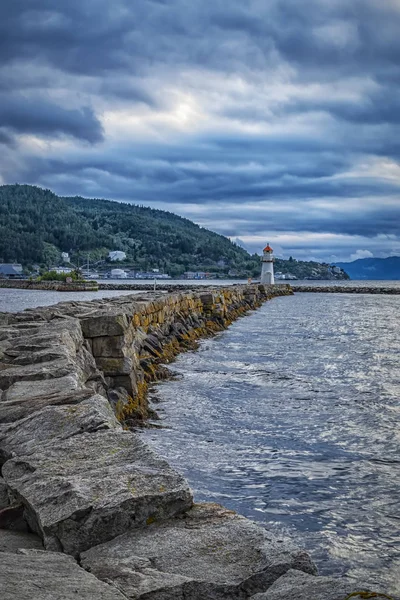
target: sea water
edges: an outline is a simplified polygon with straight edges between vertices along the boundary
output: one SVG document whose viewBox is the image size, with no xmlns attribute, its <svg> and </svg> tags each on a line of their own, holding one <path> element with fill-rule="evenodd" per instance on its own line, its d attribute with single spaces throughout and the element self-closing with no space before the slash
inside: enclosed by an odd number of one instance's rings
<svg viewBox="0 0 400 600">
<path fill-rule="evenodd" d="M 182 354 L 172 367 L 181 377 L 157 386 L 155 392 L 162 428 L 148 430 L 141 434 L 189 480 L 197 501 L 218 502 L 255 520 L 265 527 L 290 536 L 310 552 L 321 574 L 344 574 L 399 593 L 400 589 L 400 296 L 301 293 L 294 296 L 273 299 L 258 310 L 234 323 L 228 330 L 211 339 L 202 342 L 199 351 Z"/>
<path fill-rule="evenodd" d="M 12 289 L 0 288 L 0 312 L 19 312 L 27 308 L 53 305 L 59 302 L 74 301 L 87 301 L 99 298 L 109 298 L 137 293 L 141 290 L 100 290 L 96 292 L 83 291 L 75 292 Z M 296 281 L 278 281 L 277 283 L 311 286 L 319 286 L 362 287 L 371 287 L 400 288 L 400 281 L 350 281 L 332 280 L 328 281 L 312 280 Z M 161 280 L 156 282 L 156 290 L 158 286 L 183 284 L 193 287 L 216 286 L 228 286 L 248 283 L 244 280 Z M 108 279 L 100 282 L 108 284 L 129 284 L 140 285 L 140 280 L 112 280 Z M 143 280 L 144 284 L 151 285 L 155 282 L 151 280 Z"/>
</svg>

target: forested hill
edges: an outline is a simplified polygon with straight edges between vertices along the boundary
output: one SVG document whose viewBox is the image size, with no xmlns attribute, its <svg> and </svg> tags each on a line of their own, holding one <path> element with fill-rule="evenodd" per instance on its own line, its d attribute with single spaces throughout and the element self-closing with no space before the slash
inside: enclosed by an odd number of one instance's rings
<svg viewBox="0 0 400 600">
<path fill-rule="evenodd" d="M 50 191 L 27 185 L 7 185 L 0 187 L 0 260 L 7 262 L 16 261 L 26 265 L 36 263 L 46 266 L 60 262 L 60 251 L 69 252 L 75 261 L 79 252 L 82 261 L 89 254 L 92 260 L 104 259 L 110 250 L 126 251 L 128 262 L 142 269 L 160 268 L 176 275 L 187 270 L 218 270 L 218 262 L 223 261 L 228 268 L 254 269 L 254 261 L 246 251 L 222 236 L 202 228 L 190 221 L 168 212 L 127 204 L 104 200 L 59 197 Z"/>
<path fill-rule="evenodd" d="M 89 257 L 91 262 L 104 261 L 111 250 L 121 250 L 127 254 L 126 265 L 144 271 L 157 267 L 173 276 L 179 275 L 186 271 L 206 271 L 218 273 L 222 276 L 255 277 L 260 275 L 260 258 L 256 255 L 251 255 L 225 237 L 200 227 L 189 220 L 168 212 L 139 206 L 111 201 L 76 197 L 68 198 L 59 197 L 50 191 L 27 185 L 0 185 L 0 262 L 19 262 L 27 266 L 37 264 L 46 268 L 60 264 L 61 252 L 69 252 L 73 264 L 82 263 Z M 276 269 L 284 272 L 289 271 L 297 275 L 324 278 L 330 275 L 329 266 L 316 263 L 277 260 Z"/>
</svg>

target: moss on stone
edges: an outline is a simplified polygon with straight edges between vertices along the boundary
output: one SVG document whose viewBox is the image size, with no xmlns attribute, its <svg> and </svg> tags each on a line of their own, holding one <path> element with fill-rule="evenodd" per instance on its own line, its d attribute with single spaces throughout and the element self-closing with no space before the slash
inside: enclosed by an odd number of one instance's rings
<svg viewBox="0 0 400 600">
<path fill-rule="evenodd" d="M 141 422 L 148 417 L 147 392 L 150 384 L 167 377 L 162 365 L 173 362 L 180 352 L 198 349 L 199 339 L 213 336 L 227 328 L 233 322 L 250 311 L 260 306 L 270 298 L 291 293 L 291 289 L 283 287 L 278 288 L 254 286 L 237 286 L 230 288 L 203 290 L 196 292 L 163 295 L 148 302 L 136 303 L 134 313 L 131 318 L 131 324 L 125 335 L 124 353 L 134 366 L 130 378 L 135 389 L 127 399 L 116 402 L 116 416 L 122 423 Z M 124 359 L 98 359 L 98 366 L 117 381 L 121 375 L 126 375 Z"/>
</svg>

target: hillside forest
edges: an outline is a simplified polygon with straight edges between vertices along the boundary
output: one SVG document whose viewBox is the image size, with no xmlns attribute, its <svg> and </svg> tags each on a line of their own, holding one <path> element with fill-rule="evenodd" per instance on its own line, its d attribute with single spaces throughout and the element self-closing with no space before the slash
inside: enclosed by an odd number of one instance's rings
<svg viewBox="0 0 400 600">
<path fill-rule="evenodd" d="M 185 272 L 208 271 L 220 277 L 258 277 L 260 273 L 260 258 L 257 254 L 251 255 L 244 249 L 223 236 L 203 228 L 188 220 L 172 213 L 127 203 L 78 197 L 59 197 L 51 191 L 34 186 L 17 184 L 0 186 L 0 262 L 21 262 L 29 271 L 35 264 L 44 269 L 60 264 L 61 252 L 69 252 L 72 263 L 78 266 L 89 262 L 101 269 L 109 268 L 108 252 L 115 250 L 126 252 L 126 259 L 121 266 L 144 271 L 156 269 L 178 278 Z M 331 279 L 340 277 L 333 275 L 331 265 L 291 260 L 276 259 L 275 270 L 302 278 Z"/>
</svg>

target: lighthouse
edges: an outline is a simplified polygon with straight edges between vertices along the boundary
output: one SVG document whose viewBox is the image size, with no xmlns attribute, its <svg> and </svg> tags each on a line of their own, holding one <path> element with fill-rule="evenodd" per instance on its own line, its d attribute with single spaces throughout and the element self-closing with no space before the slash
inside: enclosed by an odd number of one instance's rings
<svg viewBox="0 0 400 600">
<path fill-rule="evenodd" d="M 261 259 L 262 263 L 261 280 L 261 284 L 274 284 L 274 269 L 273 265 L 274 259 L 273 254 L 273 250 L 268 243 L 266 247 L 263 250 L 263 255 Z"/>
</svg>

